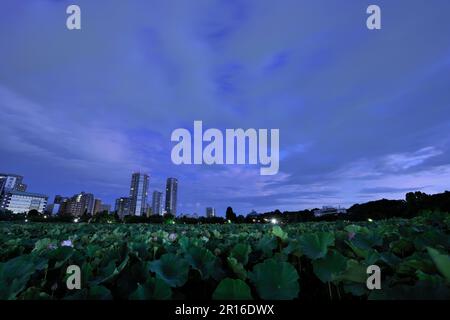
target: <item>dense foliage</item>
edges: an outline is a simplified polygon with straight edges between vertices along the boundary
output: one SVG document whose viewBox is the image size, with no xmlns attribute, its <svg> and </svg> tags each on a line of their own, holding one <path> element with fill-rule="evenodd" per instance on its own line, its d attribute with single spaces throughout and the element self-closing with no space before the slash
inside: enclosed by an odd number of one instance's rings
<svg viewBox="0 0 450 320">
<path fill-rule="evenodd" d="M 8 222 L 0 222 L 0 299 L 327 299 L 450 299 L 450 217 L 447 213 L 430 212 L 411 219 L 393 219 L 358 223 L 346 221 L 305 223 L 280 225 L 262 224 L 185 225 L 181 224 L 75 224 Z M 80 266 L 82 274 L 82 290 L 68 290 L 66 286 L 66 268 L 74 264 Z M 367 266 L 377 264 L 382 270 L 382 289 L 371 291 L 366 288 Z"/>
<path fill-rule="evenodd" d="M 347 214 L 326 215 L 321 217 L 314 217 L 313 210 L 289 211 L 280 212 L 279 210 L 265 213 L 251 217 L 247 216 L 247 223 L 253 218 L 257 217 L 268 218 L 274 217 L 290 223 L 296 222 L 317 221 L 334 221 L 339 220 L 362 221 L 370 218 L 374 220 L 383 219 L 387 219 L 395 217 L 404 218 L 411 218 L 419 215 L 422 211 L 426 210 L 450 212 L 450 191 L 431 195 L 420 192 L 411 192 L 406 194 L 404 200 L 394 200 L 382 199 L 354 205 L 347 209 Z M 240 221 L 244 221 L 246 218 L 241 217 Z"/>
</svg>

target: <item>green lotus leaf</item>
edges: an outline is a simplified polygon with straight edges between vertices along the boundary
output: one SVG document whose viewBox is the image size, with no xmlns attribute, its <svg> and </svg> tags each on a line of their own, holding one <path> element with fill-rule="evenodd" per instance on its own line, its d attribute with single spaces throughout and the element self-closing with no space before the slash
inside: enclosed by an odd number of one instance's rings
<svg viewBox="0 0 450 320">
<path fill-rule="evenodd" d="M 391 252 L 381 252 L 380 255 L 380 260 L 382 261 L 391 267 L 396 267 L 402 260 Z"/>
<path fill-rule="evenodd" d="M 166 283 L 166 282 L 158 278 L 149 278 L 145 284 L 139 284 L 136 290 L 130 295 L 129 300 L 169 300 L 172 296 L 172 292 L 170 287 Z"/>
<path fill-rule="evenodd" d="M 396 266 L 395 270 L 398 275 L 405 276 L 415 276 L 417 269 L 427 273 L 432 273 L 435 269 L 433 264 L 430 260 L 425 258 L 425 254 L 419 253 L 415 253 L 415 254 L 403 260 Z"/>
<path fill-rule="evenodd" d="M 186 282 L 188 278 L 189 266 L 188 262 L 184 259 L 177 256 L 173 254 L 169 253 L 161 256 L 159 260 L 154 261 L 150 262 L 149 267 L 151 271 L 155 273 L 171 287 L 178 287 L 183 286 Z"/>
<path fill-rule="evenodd" d="M 264 257 L 271 257 L 273 253 L 273 251 L 277 246 L 276 238 L 272 237 L 268 235 L 264 235 L 258 242 L 256 246 L 257 249 L 263 252 Z"/>
<path fill-rule="evenodd" d="M 363 233 L 356 233 L 354 237 L 350 240 L 353 245 L 360 249 L 366 250 L 371 249 L 375 246 L 379 246 L 383 244 L 383 239 L 381 236 L 374 232 L 370 231 L 371 232 Z"/>
<path fill-rule="evenodd" d="M 345 271 L 338 275 L 336 278 L 337 281 L 347 281 L 359 283 L 366 283 L 368 275 L 367 274 L 367 266 L 355 260 L 351 259 L 350 259 L 348 260 L 347 261 L 347 265 Z"/>
<path fill-rule="evenodd" d="M 99 284 L 103 284 L 111 282 L 116 278 L 127 265 L 129 260 L 129 256 L 127 255 L 123 261 L 117 266 L 116 264 L 116 260 L 111 260 L 105 267 L 101 269 L 99 276 L 95 279 L 94 283 Z"/>
<path fill-rule="evenodd" d="M 214 258 L 213 261 L 211 268 L 210 275 L 214 280 L 218 281 L 222 280 L 225 276 L 226 275 L 224 270 L 223 269 L 221 260 L 217 258 Z"/>
<path fill-rule="evenodd" d="M 81 277 L 82 287 L 86 287 L 88 284 L 91 279 L 92 281 L 93 275 L 93 269 L 94 269 L 91 263 L 85 262 L 84 262 L 81 267 Z"/>
<path fill-rule="evenodd" d="M 287 262 L 288 260 L 288 256 L 282 252 L 275 252 L 277 253 L 273 254 L 272 259 L 283 262 Z"/>
<path fill-rule="evenodd" d="M 185 257 L 186 259 L 193 268 L 199 271 L 202 279 L 204 280 L 212 276 L 214 272 L 214 267 L 216 263 L 216 258 L 213 253 L 211 253 L 208 249 L 195 246 L 191 246 L 193 247 L 189 247 Z"/>
<path fill-rule="evenodd" d="M 241 243 L 239 243 L 234 246 L 232 250 L 231 249 L 230 257 L 234 258 L 244 266 L 248 263 L 248 256 L 251 251 L 251 247 L 247 244 Z"/>
<path fill-rule="evenodd" d="M 287 232 L 283 231 L 281 227 L 279 226 L 274 226 L 272 229 L 272 234 L 284 241 L 288 239 L 288 235 Z"/>
<path fill-rule="evenodd" d="M 411 255 L 415 250 L 415 247 L 413 242 L 409 240 L 403 238 L 396 241 L 390 243 L 390 249 L 392 253 L 400 257 L 403 257 Z"/>
<path fill-rule="evenodd" d="M 200 242 L 200 240 L 196 238 L 184 236 L 182 236 L 178 239 L 178 243 L 182 251 L 186 253 L 191 247 L 195 247 L 201 245 Z"/>
<path fill-rule="evenodd" d="M 282 251 L 283 253 L 287 255 L 291 254 L 295 256 L 300 257 L 302 256 L 301 247 L 301 246 L 298 240 L 296 239 L 291 239 L 288 244 Z"/>
<path fill-rule="evenodd" d="M 355 233 L 353 234 L 361 233 L 365 233 L 369 232 L 369 229 L 366 227 L 361 226 L 352 224 L 345 227 L 344 230 L 348 232 L 349 233 Z"/>
<path fill-rule="evenodd" d="M 181 249 L 185 252 L 187 251 L 190 245 L 189 237 L 183 236 L 179 238 L 178 243 Z"/>
<path fill-rule="evenodd" d="M 368 257 L 369 251 L 370 250 L 367 250 L 361 249 L 354 245 L 349 241 L 348 242 L 347 240 L 343 242 L 348 245 L 356 256 L 360 258 L 366 259 Z"/>
<path fill-rule="evenodd" d="M 429 247 L 427 247 L 428 254 L 430 255 L 436 267 L 439 271 L 447 280 L 448 281 L 450 281 L 450 257 L 447 255 L 439 253 L 436 249 Z"/>
<path fill-rule="evenodd" d="M 450 247 L 450 238 L 445 233 L 435 229 L 431 229 L 421 234 L 415 236 L 413 241 L 415 246 L 417 250 L 425 250 L 428 246 L 433 248 L 441 246 L 446 247 Z"/>
<path fill-rule="evenodd" d="M 6 300 L 15 299 L 18 294 L 25 289 L 30 277 L 37 271 L 44 270 L 47 266 L 47 259 L 42 258 L 31 255 L 23 255 L 0 264 L 0 300 Z"/>
<path fill-rule="evenodd" d="M 315 275 L 324 283 L 334 281 L 339 274 L 346 270 L 347 264 L 347 258 L 335 250 L 330 250 L 327 255 L 323 258 L 317 259 L 312 262 Z"/>
<path fill-rule="evenodd" d="M 86 248 L 86 256 L 92 258 L 96 255 L 98 254 L 98 253 L 101 249 L 102 248 L 98 245 L 89 244 Z"/>
<path fill-rule="evenodd" d="M 57 269 L 63 266 L 72 256 L 74 252 L 73 248 L 68 246 L 63 246 L 65 247 L 60 247 L 49 252 L 48 256 L 49 260 L 54 262 L 54 267 L 52 268 Z"/>
<path fill-rule="evenodd" d="M 377 263 L 380 259 L 380 254 L 374 249 L 370 249 L 372 250 L 368 250 L 367 255 L 365 258 L 365 264 L 369 265 L 373 265 Z"/>
<path fill-rule="evenodd" d="M 427 281 L 433 284 L 434 285 L 439 285 L 444 284 L 445 281 L 444 278 L 438 275 L 433 274 L 429 274 L 425 273 L 420 270 L 417 270 L 416 273 L 417 278 L 422 281 Z"/>
<path fill-rule="evenodd" d="M 329 246 L 334 245 L 335 240 L 334 235 L 330 232 L 320 232 L 316 233 L 311 233 L 303 235 L 298 239 L 300 243 L 302 252 L 311 259 L 317 259 L 325 257 Z"/>
<path fill-rule="evenodd" d="M 247 272 L 241 263 L 236 260 L 236 259 L 232 257 L 228 257 L 227 260 L 229 266 L 232 270 L 240 279 L 245 280 L 247 277 Z"/>
<path fill-rule="evenodd" d="M 144 262 L 137 258 L 137 260 L 134 260 L 133 255 L 131 252 L 131 257 L 132 262 L 130 262 L 127 268 L 127 271 L 133 279 L 140 283 L 144 283 L 150 275 L 149 266 L 149 262 Z"/>
<path fill-rule="evenodd" d="M 226 278 L 221 281 L 215 290 L 212 297 L 215 300 L 253 300 L 251 295 L 249 286 L 243 281 L 239 279 L 234 279 Z"/>
<path fill-rule="evenodd" d="M 138 288 L 138 284 L 139 284 L 132 276 L 129 272 L 122 272 L 113 281 L 107 283 L 108 288 L 112 285 L 115 285 L 115 288 L 114 297 L 120 299 L 129 299 L 130 295 Z M 148 276 L 147 280 L 152 277 Z M 126 270 L 127 271 L 128 267 Z"/>
<path fill-rule="evenodd" d="M 297 298 L 299 291 L 298 274 L 295 268 L 290 264 L 286 262 L 282 262 L 272 259 L 267 259 L 262 263 L 256 264 L 249 276 L 249 277 L 255 286 L 259 295 L 262 299 L 283 300 L 287 300 Z"/>
<path fill-rule="evenodd" d="M 32 252 L 37 252 L 51 250 L 50 248 L 52 244 L 56 246 L 56 244 L 51 242 L 53 241 L 52 240 L 48 238 L 44 238 L 37 241 L 36 242 L 34 248 Z"/>
<path fill-rule="evenodd" d="M 217 230 L 213 230 L 212 232 L 215 238 L 220 239 L 224 238 L 223 237 L 222 234 L 218 231 Z"/>
</svg>

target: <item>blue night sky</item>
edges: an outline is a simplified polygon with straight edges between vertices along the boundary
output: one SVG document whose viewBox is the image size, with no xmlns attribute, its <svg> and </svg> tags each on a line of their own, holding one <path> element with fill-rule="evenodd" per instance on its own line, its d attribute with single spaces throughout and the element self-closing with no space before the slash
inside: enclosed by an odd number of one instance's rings
<svg viewBox="0 0 450 320">
<path fill-rule="evenodd" d="M 29 191 L 47 194 L 52 199 L 55 194 L 70 195 L 82 191 L 91 192 L 111 205 L 115 198 L 128 195 L 131 173 L 138 170 L 150 173 L 150 192 L 164 189 L 165 179 L 171 175 L 179 179 L 179 212 L 204 214 L 206 206 L 214 206 L 221 214 L 229 204 L 238 212 L 305 209 L 325 205 L 349 205 L 382 198 L 403 198 L 406 192 L 416 190 L 433 193 L 450 189 L 450 0 L 421 1 L 341 0 L 288 1 L 236 0 L 124 1 L 2 0 L 0 11 L 0 171 L 24 175 Z M 192 130 L 194 120 L 202 120 L 204 128 L 280 128 L 280 172 L 274 176 L 259 176 L 259 165 L 242 166 L 172 165 L 170 154 L 173 144 L 169 138 L 174 129 L 184 127 Z M 66 6 L 77 3 L 82 8 L 82 31 L 66 30 Z M 366 7 L 377 3 L 382 9 L 382 30 L 370 31 L 366 28 Z"/>
</svg>

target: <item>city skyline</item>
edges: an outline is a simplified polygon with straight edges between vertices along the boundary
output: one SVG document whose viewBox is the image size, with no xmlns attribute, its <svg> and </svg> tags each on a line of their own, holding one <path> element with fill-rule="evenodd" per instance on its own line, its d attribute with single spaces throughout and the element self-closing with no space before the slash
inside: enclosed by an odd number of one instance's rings
<svg viewBox="0 0 450 320">
<path fill-rule="evenodd" d="M 29 191 L 52 196 L 59 194 L 70 196 L 85 190 L 113 206 L 116 198 L 129 196 L 130 172 L 147 172 L 151 177 L 148 191 L 165 190 L 167 177 L 177 177 L 181 184 L 177 199 L 178 212 L 203 214 L 205 207 L 214 207 L 221 216 L 229 205 L 237 212 L 308 209 L 331 205 L 344 207 L 382 198 L 402 199 L 409 190 L 436 193 L 449 189 L 450 173 L 450 121 L 447 115 L 450 103 L 450 44 L 445 30 L 450 30 L 450 21 L 446 16 L 450 3 L 442 2 L 430 5 L 422 1 L 378 1 L 383 10 L 383 29 L 374 31 L 366 29 L 367 7 L 358 1 L 319 0 L 309 4 L 291 0 L 281 3 L 249 0 L 223 1 L 199 1 L 171 6 L 165 1 L 110 1 L 104 3 L 82 0 L 76 2 L 82 9 L 83 29 L 68 31 L 65 24 L 67 3 L 63 1 L 16 1 L 6 0 L 0 13 L 0 38 L 9 40 L 0 42 L 0 112 L 2 119 L 0 130 L 0 170 L 25 176 Z M 190 128 L 197 119 L 207 128 L 276 128 L 280 134 L 279 172 L 272 176 L 261 176 L 256 165 L 174 165 L 171 160 L 171 133 L 178 128 Z"/>
<path fill-rule="evenodd" d="M 58 193 L 53 197 L 53 201 L 48 201 L 49 195 L 27 192 L 28 185 L 23 182 L 24 176 L 13 173 L 0 173 L 0 209 L 4 209 L 11 210 L 11 208 L 2 208 L 14 197 L 45 198 L 45 202 L 40 202 L 33 206 L 28 200 L 26 203 L 19 203 L 23 210 L 19 212 L 14 209 L 12 213 L 22 213 L 36 208 L 41 213 L 57 214 L 62 216 L 67 215 L 78 217 L 86 213 L 90 215 L 94 215 L 102 211 L 115 212 L 122 218 L 127 215 L 140 216 L 171 214 L 175 216 L 178 214 L 177 207 L 178 185 L 178 179 L 171 177 L 167 178 L 164 202 L 162 197 L 163 193 L 157 190 L 153 191 L 151 201 L 148 195 L 149 184 L 150 178 L 148 174 L 140 172 L 133 172 L 131 175 L 130 193 L 128 197 L 120 197 L 115 199 L 114 204 L 114 210 L 112 210 L 112 205 L 104 202 L 93 194 L 88 192 L 82 191 L 71 196 L 64 196 Z M 184 212 L 179 215 L 194 214 L 198 214 L 196 212 L 190 213 Z M 213 217 L 215 214 L 215 209 L 207 206 L 206 210 L 210 209 L 214 210 Z"/>
<path fill-rule="evenodd" d="M 177 208 L 178 178 L 167 178 L 165 193 L 163 199 L 163 192 L 154 189 L 151 197 L 145 196 L 147 200 L 141 211 L 133 210 L 133 191 L 133 186 L 138 185 L 141 176 L 145 178 L 146 189 L 148 189 L 148 182 L 150 178 L 147 174 L 140 172 L 132 172 L 131 177 L 130 197 L 116 197 L 113 202 L 114 208 L 112 204 L 106 203 L 91 193 L 83 191 L 77 193 L 72 196 L 63 196 L 57 193 L 50 202 L 51 197 L 45 194 L 26 191 L 28 185 L 23 183 L 24 177 L 15 173 L 11 174 L 0 173 L 0 209 L 5 205 L 6 201 L 10 201 L 11 196 L 20 197 L 45 198 L 45 202 L 38 202 L 37 205 L 27 204 L 29 206 L 24 212 L 35 209 L 42 213 L 54 215 L 69 215 L 78 217 L 86 213 L 90 215 L 94 215 L 100 212 L 107 211 L 110 213 L 117 213 L 122 220 L 126 215 L 139 216 L 159 215 L 172 214 L 177 217 L 186 216 L 225 217 L 225 212 L 216 213 L 216 207 L 208 206 L 200 209 L 200 211 L 186 212 L 185 211 L 179 212 Z M 339 205 L 333 206 L 323 205 L 319 207 L 313 207 L 298 209 L 293 211 L 311 210 L 319 216 L 326 212 L 331 211 L 339 213 L 346 212 L 351 205 L 344 208 Z M 274 210 L 243 212 L 234 208 L 234 212 L 242 216 L 278 211 L 282 212 L 289 211 L 282 208 L 278 208 Z M 405 196 L 397 199 L 392 198 L 388 200 L 405 200 Z M 447 188 L 437 193 L 448 192 Z M 13 182 L 7 178 L 14 178 Z M 372 201 L 380 200 L 382 199 L 372 199 Z M 173 210 L 171 206 L 175 208 L 175 215 Z M 419 190 L 413 190 L 410 192 L 416 192 Z M 233 206 L 231 203 L 227 208 Z M 159 207 L 159 211 L 154 209 Z M 200 213 L 204 209 L 204 214 Z"/>
</svg>

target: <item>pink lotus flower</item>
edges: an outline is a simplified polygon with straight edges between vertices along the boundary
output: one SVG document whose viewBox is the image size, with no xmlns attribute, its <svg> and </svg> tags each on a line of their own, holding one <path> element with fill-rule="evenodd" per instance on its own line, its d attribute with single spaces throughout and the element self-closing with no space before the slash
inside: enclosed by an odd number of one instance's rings
<svg viewBox="0 0 450 320">
<path fill-rule="evenodd" d="M 177 239 L 177 235 L 175 233 L 171 233 L 168 238 L 169 240 L 173 242 L 174 241 Z"/>
<path fill-rule="evenodd" d="M 61 246 L 65 247 L 63 246 L 73 247 L 73 244 L 71 240 L 64 240 L 63 242 L 62 240 Z"/>
</svg>

